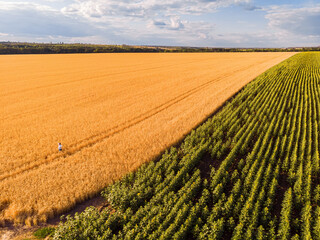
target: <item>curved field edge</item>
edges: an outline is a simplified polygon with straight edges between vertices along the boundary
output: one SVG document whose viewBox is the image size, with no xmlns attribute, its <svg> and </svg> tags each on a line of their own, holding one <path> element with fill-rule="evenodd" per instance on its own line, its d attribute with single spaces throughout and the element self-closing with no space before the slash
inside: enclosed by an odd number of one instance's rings
<svg viewBox="0 0 320 240">
<path fill-rule="evenodd" d="M 307 239 L 320 238 L 320 216 L 319 137 L 320 103 L 319 99 L 320 91 L 320 53 L 303 53 L 294 56 L 269 70 L 250 83 L 215 115 L 189 134 L 178 148 L 173 147 L 165 153 L 159 161 L 147 164 L 107 188 L 102 194 L 111 206 L 101 211 L 90 207 L 84 212 L 73 217 L 67 217 L 67 221 L 59 225 L 55 232 L 54 239 L 229 239 Z"/>
</svg>

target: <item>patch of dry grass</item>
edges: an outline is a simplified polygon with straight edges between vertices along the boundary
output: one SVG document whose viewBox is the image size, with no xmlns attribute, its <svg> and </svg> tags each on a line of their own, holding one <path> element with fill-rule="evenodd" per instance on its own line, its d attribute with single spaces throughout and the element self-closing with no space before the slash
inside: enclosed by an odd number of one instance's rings
<svg viewBox="0 0 320 240">
<path fill-rule="evenodd" d="M 293 55 L 293 53 L 209 53 L 140 54 L 129 53 L 127 54 L 50 55 L 28 55 L 0 56 L 0 103 L 1 107 L 0 118 L 0 224 L 4 225 L 9 221 L 31 225 L 42 222 L 73 207 L 77 203 L 90 198 L 108 184 L 153 158 L 166 148 L 181 138 L 209 115 L 226 100 L 254 78 L 272 66 Z M 64 151 L 58 152 L 58 142 L 62 143 Z"/>
</svg>

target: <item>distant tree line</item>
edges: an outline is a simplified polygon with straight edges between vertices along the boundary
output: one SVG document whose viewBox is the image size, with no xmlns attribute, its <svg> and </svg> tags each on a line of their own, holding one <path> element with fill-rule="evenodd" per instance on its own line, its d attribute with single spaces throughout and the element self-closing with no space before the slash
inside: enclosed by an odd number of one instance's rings
<svg viewBox="0 0 320 240">
<path fill-rule="evenodd" d="M 84 44 L 46 43 L 32 43 L 10 42 L 0 42 L 0 54 L 55 54 L 78 53 L 110 53 L 133 52 L 202 52 L 282 52 L 305 51 L 319 51 L 320 47 L 279 48 L 222 48 L 200 47 L 179 47 L 157 46 L 141 46 L 119 45 L 106 45 Z"/>
</svg>

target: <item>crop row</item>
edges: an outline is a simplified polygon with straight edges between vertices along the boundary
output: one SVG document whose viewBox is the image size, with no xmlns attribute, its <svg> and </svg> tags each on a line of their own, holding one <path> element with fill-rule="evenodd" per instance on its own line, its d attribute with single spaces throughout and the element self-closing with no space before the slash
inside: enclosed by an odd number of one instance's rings
<svg viewBox="0 0 320 240">
<path fill-rule="evenodd" d="M 267 71 L 249 84 L 215 115 L 189 134 L 178 148 L 173 147 L 164 154 L 160 160 L 146 164 L 104 190 L 102 194 L 110 206 L 101 212 L 94 208 L 89 208 L 84 212 L 68 218 L 65 223 L 61 223 L 55 232 L 54 239 L 243 239 L 320 239 L 319 131 L 320 109 L 320 53 L 301 53 L 290 58 Z"/>
</svg>

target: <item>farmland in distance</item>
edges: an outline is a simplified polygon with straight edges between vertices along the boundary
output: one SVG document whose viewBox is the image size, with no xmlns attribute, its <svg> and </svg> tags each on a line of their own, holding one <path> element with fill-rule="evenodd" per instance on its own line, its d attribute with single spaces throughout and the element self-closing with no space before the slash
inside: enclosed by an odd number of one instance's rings
<svg viewBox="0 0 320 240">
<path fill-rule="evenodd" d="M 128 54 L 51 55 L 0 56 L 0 102 L 1 106 L 0 119 L 0 137 L 2 144 L 0 150 L 0 223 L 3 227 L 8 222 L 36 224 L 63 212 L 100 191 L 103 187 L 155 157 L 162 151 L 180 139 L 221 105 L 231 96 L 254 78 L 274 65 L 293 55 L 293 53 L 281 53 L 165 54 Z M 64 151 L 58 152 L 58 141 L 62 143 Z"/>
</svg>

